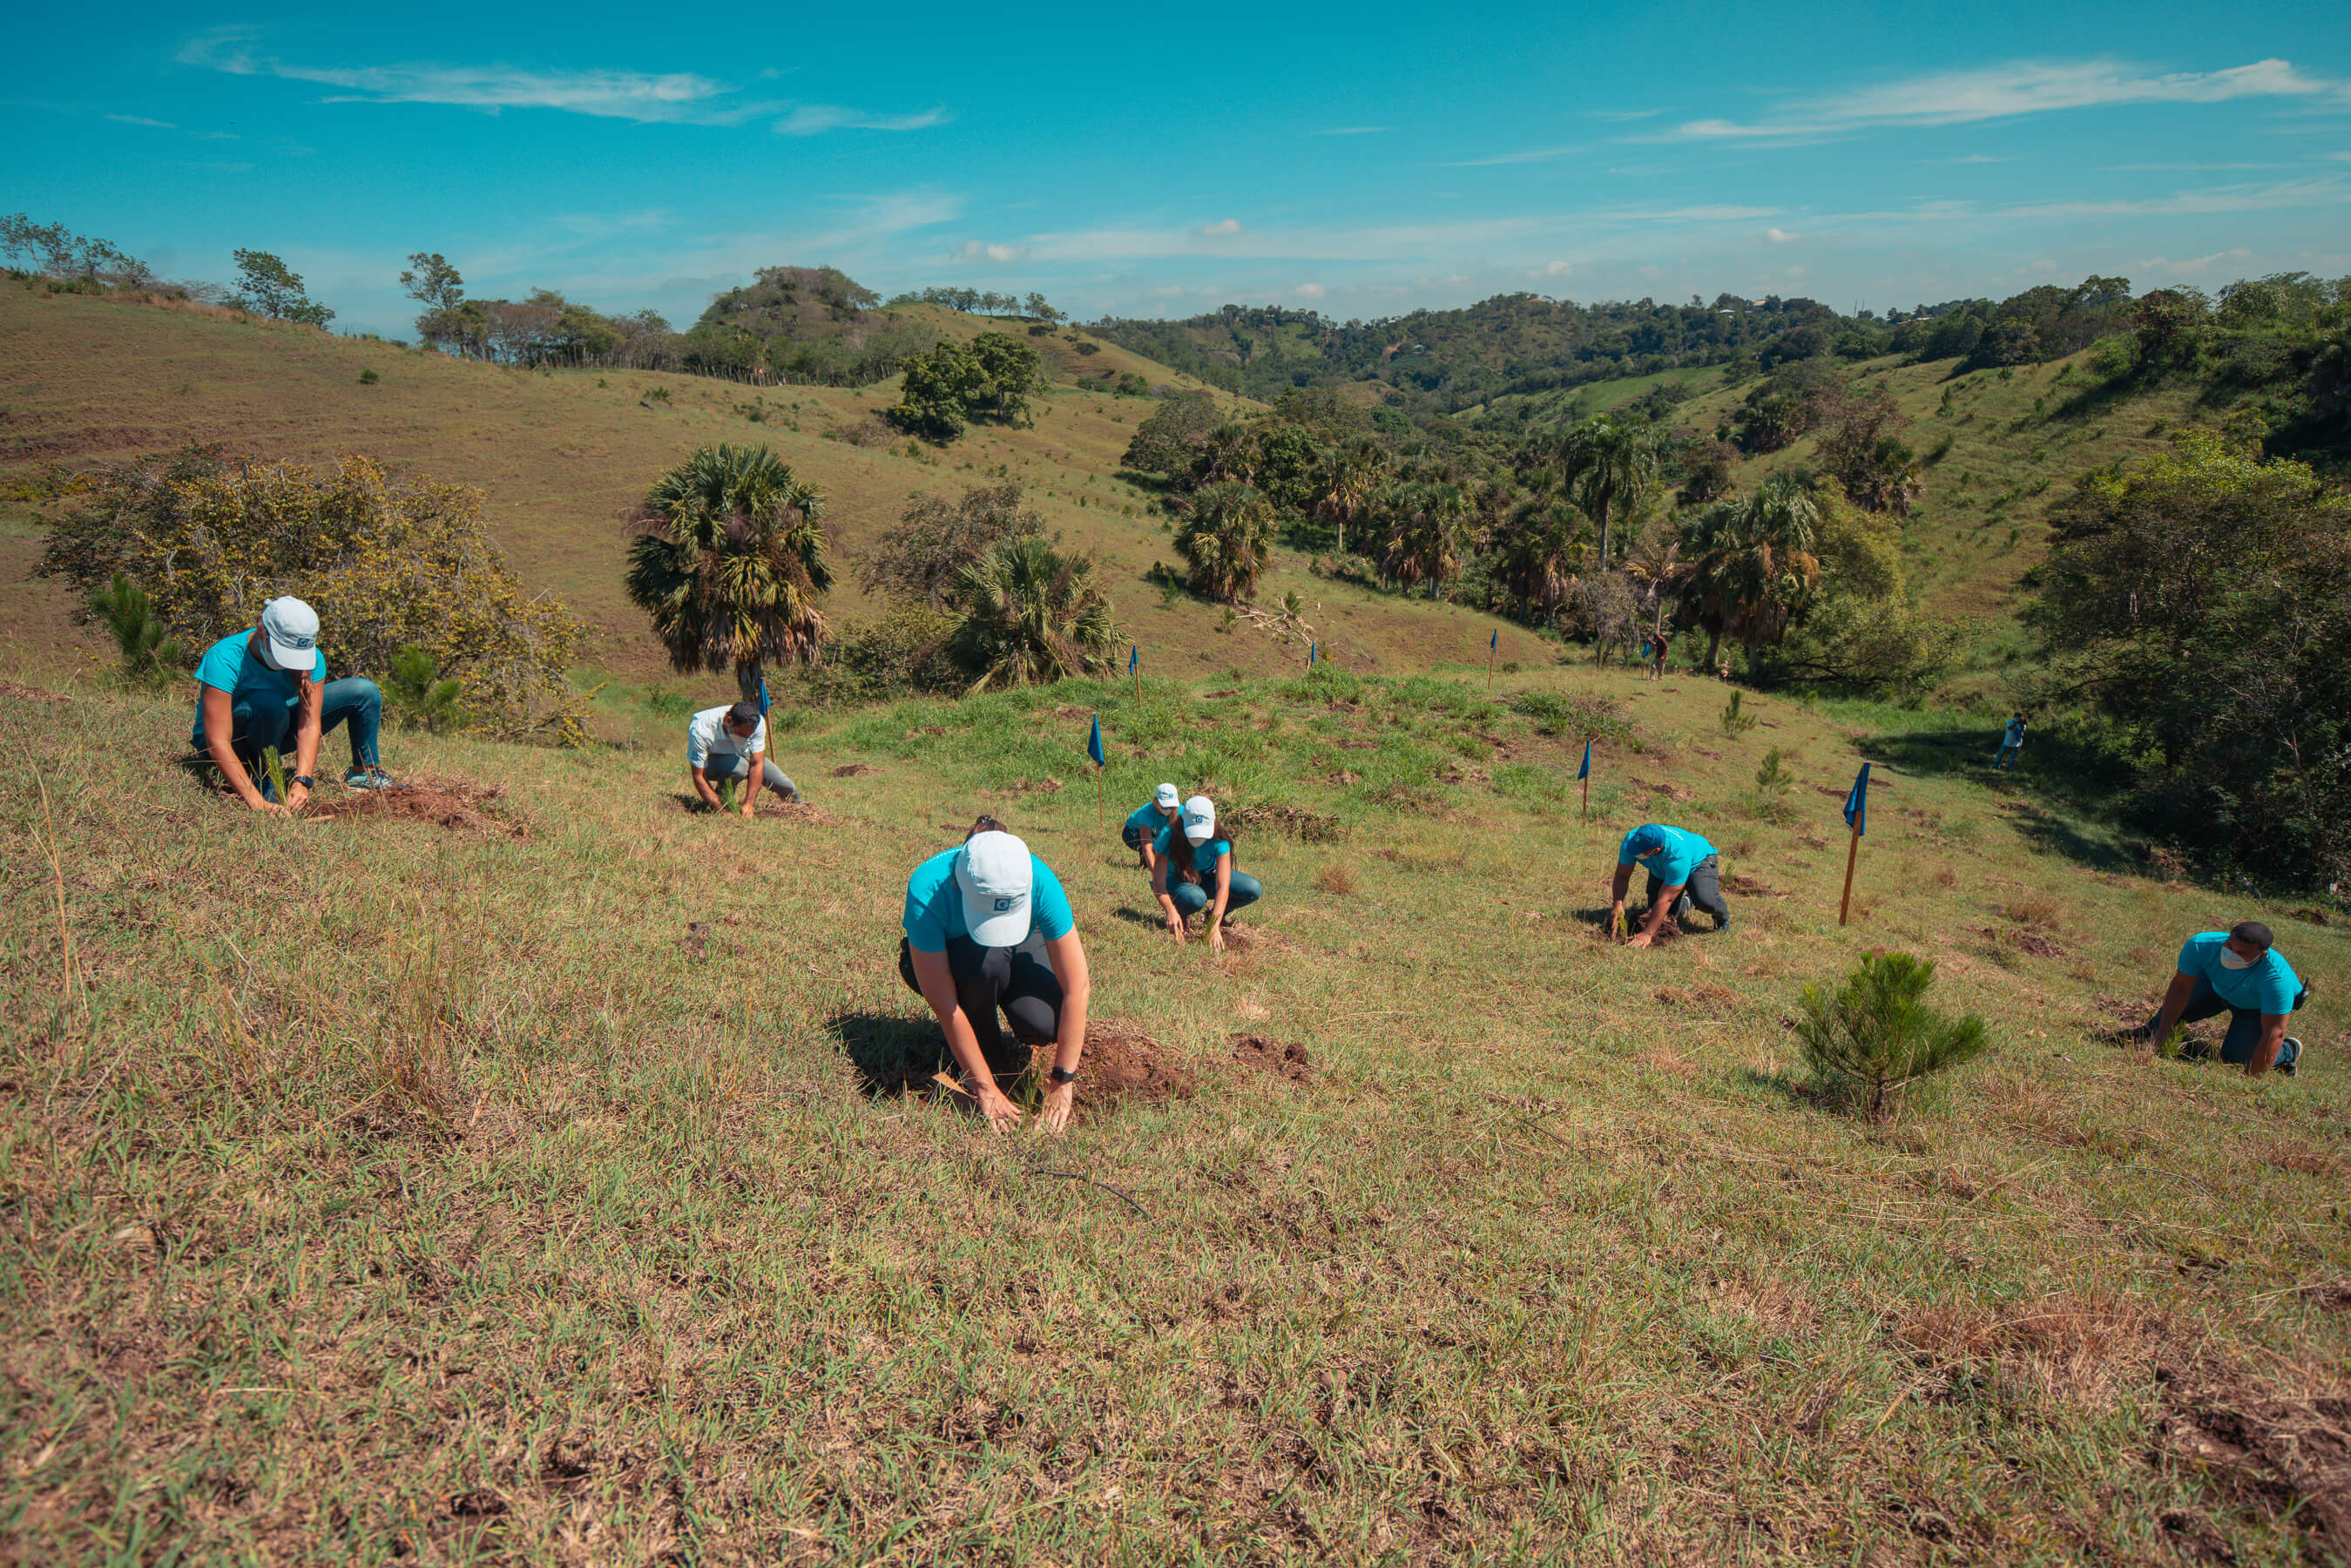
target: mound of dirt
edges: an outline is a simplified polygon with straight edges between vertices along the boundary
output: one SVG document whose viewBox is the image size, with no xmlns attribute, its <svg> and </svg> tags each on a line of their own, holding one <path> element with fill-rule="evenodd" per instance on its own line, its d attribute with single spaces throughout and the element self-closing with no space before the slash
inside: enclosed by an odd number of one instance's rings
<svg viewBox="0 0 2351 1568">
<path fill-rule="evenodd" d="M 1744 896 L 1765 897 L 1785 897 L 1789 895 L 1772 888 L 1759 880 L 1740 873 L 1722 878 L 1721 884 L 1726 891 Z"/>
<path fill-rule="evenodd" d="M 1129 1104 L 1154 1106 L 1194 1096 L 1197 1092 L 1197 1079 L 1189 1070 L 1163 1053 L 1158 1044 L 1138 1028 L 1124 1019 L 1090 1020 L 1074 1099 L 1079 1109 L 1104 1111 Z M 1050 1067 L 1050 1043 L 1032 1050 L 1045 1053 L 1042 1058 L 1031 1057 L 1040 1072 Z"/>
<path fill-rule="evenodd" d="M 1234 1060 L 1241 1064 L 1302 1085 L 1312 1083 L 1312 1069 L 1310 1052 L 1301 1042 L 1277 1042 L 1259 1035 L 1237 1033 L 1231 1036 Z"/>
<path fill-rule="evenodd" d="M 1244 804 L 1228 807 L 1220 812 L 1221 824 L 1243 829 L 1270 828 L 1297 841 L 1309 843 L 1336 841 L 1343 836 L 1344 827 L 1335 816 L 1315 814 L 1286 804 L 1254 805 Z"/>
<path fill-rule="evenodd" d="M 2211 1387 L 2175 1394 L 2160 1437 L 2167 1454 L 2202 1471 L 2223 1491 L 2273 1516 L 2294 1511 L 2294 1520 L 2324 1542 L 2328 1556 L 2351 1556 L 2351 1399 L 2321 1397 L 2304 1399 L 2275 1397 L 2250 1388 Z"/>
<path fill-rule="evenodd" d="M 1295 950 L 1295 946 L 1279 934 L 1259 926 L 1247 925 L 1228 921 L 1224 929 L 1224 940 L 1228 950 L 1236 953 Z"/>
<path fill-rule="evenodd" d="M 12 681 L 0 679 L 0 696 L 44 704 L 61 704 L 71 700 L 68 694 L 26 685 Z"/>
<path fill-rule="evenodd" d="M 398 787 L 367 791 L 350 791 L 305 810 L 304 819 L 315 821 L 397 820 L 427 822 L 451 831 L 469 831 L 522 839 L 527 836 L 524 825 L 488 810 L 506 796 L 502 786 L 485 786 L 460 779 L 418 779 Z"/>
<path fill-rule="evenodd" d="M 860 763 L 852 763 L 834 768 L 831 771 L 831 776 L 836 778 L 847 778 L 857 777 L 871 773 L 876 770 L 870 765 Z"/>
</svg>

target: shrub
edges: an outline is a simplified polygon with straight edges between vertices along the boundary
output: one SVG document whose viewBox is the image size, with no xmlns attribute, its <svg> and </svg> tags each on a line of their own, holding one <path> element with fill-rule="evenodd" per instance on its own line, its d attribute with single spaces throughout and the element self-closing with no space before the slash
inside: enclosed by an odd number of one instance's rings
<svg viewBox="0 0 2351 1568">
<path fill-rule="evenodd" d="M 970 684 L 949 657 L 948 644 L 960 622 L 956 617 L 918 603 L 899 603 L 875 619 L 845 621 L 828 640 L 822 662 L 799 671 L 797 677 L 799 687 L 815 700 L 830 704 L 862 704 L 963 692 Z"/>
<path fill-rule="evenodd" d="M 479 491 L 424 480 L 393 481 L 374 460 L 351 455 L 327 475 L 295 465 L 231 456 L 217 445 L 193 444 L 175 455 L 109 465 L 93 478 L 88 497 L 51 528 L 37 570 L 90 593 L 118 573 L 149 587 L 153 615 L 193 647 L 252 626 L 268 598 L 293 593 L 319 611 L 329 673 L 388 677 L 395 655 L 412 644 L 432 655 L 440 670 L 464 681 L 473 712 L 486 732 L 506 738 L 543 731 L 563 744 L 586 744 L 581 699 L 564 677 L 581 635 L 571 612 L 559 601 L 528 592 L 486 533 Z"/>
<path fill-rule="evenodd" d="M 115 572 L 108 585 L 90 595 L 89 608 L 94 617 L 104 622 L 119 647 L 121 676 L 133 685 L 161 685 L 183 672 L 187 662 L 180 641 L 171 636 L 167 625 L 153 612 L 150 597 L 120 572 Z"/>
<path fill-rule="evenodd" d="M 1565 736 L 1579 739 L 1587 737 L 1639 750 L 1640 743 L 1630 723 L 1620 715 L 1610 699 L 1565 695 L 1551 692 L 1520 693 L 1510 699 L 1510 708 L 1530 719 L 1537 735 Z"/>
<path fill-rule="evenodd" d="M 358 378 L 359 384 L 369 385 L 377 384 L 381 380 L 380 375 L 372 367 L 362 369 Z"/>
<path fill-rule="evenodd" d="M 438 663 L 426 650 L 412 645 L 403 648 L 392 658 L 384 694 L 393 713 L 402 723 L 435 733 L 464 727 L 468 720 L 460 704 L 463 684 L 460 680 L 441 678 Z"/>
<path fill-rule="evenodd" d="M 1988 1047 L 1984 1021 L 1971 1014 L 1953 1020 L 1926 1007 L 1921 999 L 1933 982 L 1936 964 L 1911 955 L 1881 951 L 1867 954 L 1834 993 L 1809 984 L 1802 993 L 1797 1030 L 1803 1056 L 1820 1091 L 1874 1120 L 1898 1107 L 1900 1092 L 1909 1083 L 1976 1058 Z"/>
<path fill-rule="evenodd" d="M 1727 737 L 1735 738 L 1753 728 L 1759 721 L 1743 711 L 1743 692 L 1735 689 L 1730 693 L 1727 705 L 1719 716 L 1719 722 L 1723 734 Z"/>
</svg>

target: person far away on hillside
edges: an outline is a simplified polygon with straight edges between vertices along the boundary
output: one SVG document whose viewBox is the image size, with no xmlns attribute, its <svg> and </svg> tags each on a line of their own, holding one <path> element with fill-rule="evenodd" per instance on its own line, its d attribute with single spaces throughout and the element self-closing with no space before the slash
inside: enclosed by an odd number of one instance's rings
<svg viewBox="0 0 2351 1568">
<path fill-rule="evenodd" d="M 2174 1027 L 2229 1012 L 2231 1018 L 2219 1052 L 2221 1062 L 2243 1067 L 2248 1076 L 2259 1076 L 2273 1068 L 2288 1076 L 2296 1075 L 2304 1052 L 2304 1042 L 2284 1033 L 2291 1015 L 2307 1000 L 2309 989 L 2273 946 L 2272 929 L 2259 921 L 2243 921 L 2228 931 L 2209 931 L 2190 936 L 2180 949 L 2176 969 L 2157 1014 L 2137 1032 L 2160 1054 Z M 2180 1051 L 2182 1060 L 2209 1060 L 2210 1046 L 2190 1040 Z"/>
<path fill-rule="evenodd" d="M 1029 1047 L 1052 1042 L 1052 1057 L 1040 1113 L 1047 1127 L 1058 1134 L 1069 1122 L 1084 1041 L 1090 990 L 1089 969 L 1069 901 L 1056 874 L 998 821 L 983 815 L 960 846 L 926 859 L 908 879 L 899 968 L 904 982 L 925 998 L 938 1019 L 951 1052 L 994 1131 L 1008 1132 L 1020 1120 L 1020 1111 L 998 1087 L 998 1075 L 1016 1075 L 1028 1064 Z M 1012 1042 L 1006 1041 L 998 1012 L 1011 1024 Z"/>
<path fill-rule="evenodd" d="M 1630 946 L 1649 946 L 1669 916 L 1677 920 L 1686 915 L 1693 904 L 1713 917 L 1717 930 L 1727 928 L 1731 917 L 1719 884 L 1719 856 L 1712 844 L 1694 832 L 1666 824 L 1651 823 L 1634 828 L 1622 841 L 1612 885 L 1609 927 L 1612 932 L 1621 929 L 1632 871 L 1637 863 L 1647 871 L 1647 907 L 1639 929 L 1625 938 Z"/>
<path fill-rule="evenodd" d="M 1157 834 L 1178 818 L 1180 795 L 1173 782 L 1164 782 L 1157 786 L 1152 800 L 1131 814 L 1122 827 L 1122 840 L 1127 848 L 1137 852 L 1139 867 L 1150 871 L 1153 862 L 1152 845 Z"/>
<path fill-rule="evenodd" d="M 1651 659 L 1650 679 L 1655 680 L 1662 679 L 1666 673 L 1669 658 L 1671 640 L 1669 633 L 1660 630 L 1652 640 L 1649 649 Z"/>
<path fill-rule="evenodd" d="M 319 649 L 319 620 L 312 607 L 298 598 L 277 597 L 264 604 L 256 627 L 223 637 L 207 649 L 197 666 L 198 701 L 192 738 L 195 750 L 207 755 L 250 809 L 287 813 L 301 810 L 317 787 L 313 773 L 325 733 L 347 726 L 352 761 L 342 779 L 347 788 L 370 790 L 395 785 L 380 766 L 377 748 L 381 719 L 381 695 L 374 682 L 354 676 L 329 681 L 324 655 Z M 281 801 L 262 760 L 265 747 L 277 750 L 286 779 L 286 799 Z"/>
<path fill-rule="evenodd" d="M 756 702 L 741 701 L 727 706 L 714 707 L 695 713 L 689 721 L 686 753 L 692 786 L 702 805 L 712 810 L 725 810 L 718 785 L 739 780 L 743 789 L 736 809 L 743 819 L 754 816 L 754 801 L 763 785 L 794 802 L 800 798 L 795 783 L 767 755 L 767 727 L 764 716 Z"/>
<path fill-rule="evenodd" d="M 2001 770 L 2007 770 L 2020 751 L 2026 735 L 2027 722 L 2024 715 L 2020 711 L 2014 714 L 2004 728 L 1995 759 L 1995 767 Z"/>
<path fill-rule="evenodd" d="M 1257 879 L 1235 868 L 1230 840 L 1218 833 L 1215 806 L 1207 796 L 1196 796 L 1184 802 L 1177 818 L 1160 829 L 1153 843 L 1153 890 L 1165 915 L 1168 929 L 1179 943 L 1188 936 L 1191 916 L 1207 911 L 1207 936 L 1211 951 L 1223 951 L 1223 924 L 1231 914 L 1259 900 L 1264 891 Z"/>
</svg>

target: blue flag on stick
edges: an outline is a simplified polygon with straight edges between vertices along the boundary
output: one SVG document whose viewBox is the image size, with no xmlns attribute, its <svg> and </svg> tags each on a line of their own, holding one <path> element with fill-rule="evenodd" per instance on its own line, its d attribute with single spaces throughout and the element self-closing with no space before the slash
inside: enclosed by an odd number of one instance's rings
<svg viewBox="0 0 2351 1568">
<path fill-rule="evenodd" d="M 1489 635 L 1489 653 L 1494 651 L 1498 648 L 1499 635 L 1499 629 L 1495 629 Z"/>
<path fill-rule="evenodd" d="M 1136 670 L 1139 658 L 1139 645 L 1131 645 L 1130 661 L 1130 674 Z"/>
<path fill-rule="evenodd" d="M 763 718 L 769 710 L 769 698 L 763 674 L 758 678 L 758 708 Z"/>
<path fill-rule="evenodd" d="M 1310 667 L 1317 663 L 1319 658 L 1319 643 L 1310 643 Z"/>
<path fill-rule="evenodd" d="M 1589 778 L 1591 772 L 1593 739 L 1587 737 L 1581 765 L 1576 778 L 1580 780 Z"/>
<path fill-rule="evenodd" d="M 1106 759 L 1098 715 L 1093 717 L 1088 747 L 1088 754 L 1092 761 L 1098 767 L 1105 765 Z"/>
<path fill-rule="evenodd" d="M 1865 761 L 1862 766 L 1846 800 L 1843 811 L 1844 819 L 1857 836 L 1865 833 L 1867 789 L 1871 765 Z"/>
</svg>

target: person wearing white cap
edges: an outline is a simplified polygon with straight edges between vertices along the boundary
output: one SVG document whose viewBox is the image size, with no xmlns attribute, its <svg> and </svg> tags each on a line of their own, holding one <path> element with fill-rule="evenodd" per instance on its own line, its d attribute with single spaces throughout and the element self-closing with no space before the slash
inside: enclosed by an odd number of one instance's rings
<svg viewBox="0 0 2351 1568">
<path fill-rule="evenodd" d="M 381 693 L 373 682 L 361 678 L 327 679 L 327 663 L 319 648 L 319 619 L 309 604 L 290 596 L 272 599 L 263 606 L 256 628 L 222 638 L 207 648 L 196 670 L 199 702 L 191 740 L 197 751 L 207 754 L 251 810 L 290 811 L 302 810 L 317 783 L 312 775 L 325 733 L 347 726 L 353 761 L 342 779 L 347 788 L 370 789 L 394 786 L 378 762 L 377 744 L 381 722 Z M 274 747 L 284 759 L 290 744 L 293 758 L 285 767 L 287 798 L 281 802 L 262 767 L 262 750 Z"/>
<path fill-rule="evenodd" d="M 1152 843 L 1157 834 L 1178 817 L 1180 797 L 1176 786 L 1170 782 L 1164 782 L 1157 786 L 1153 798 L 1126 819 L 1122 831 L 1123 843 L 1138 853 L 1138 864 L 1147 871 L 1153 867 Z"/>
<path fill-rule="evenodd" d="M 1231 841 L 1218 831 L 1213 801 L 1203 795 L 1184 801 L 1177 820 L 1161 830 L 1154 844 L 1153 889 L 1165 912 L 1169 931 L 1180 943 L 1188 934 L 1188 919 L 1207 909 L 1209 914 L 1207 933 L 1211 951 L 1222 951 L 1224 921 L 1233 912 L 1259 901 L 1264 891 L 1257 879 L 1234 868 Z"/>
<path fill-rule="evenodd" d="M 1052 1042 L 1052 1058 L 1040 1115 L 1057 1134 L 1068 1124 L 1084 1040 L 1090 989 L 1089 970 L 1068 898 L 1053 871 L 992 818 L 981 817 L 960 847 L 934 855 L 915 870 L 907 883 L 900 966 L 901 977 L 932 1006 L 952 1053 L 993 1128 L 1003 1133 L 1018 1124 L 1021 1113 L 997 1085 L 998 1074 L 1017 1074 L 1028 1062 L 1028 1047 Z M 998 1020 L 999 1009 L 1011 1025 L 1014 1041 L 1008 1043 Z"/>
</svg>

